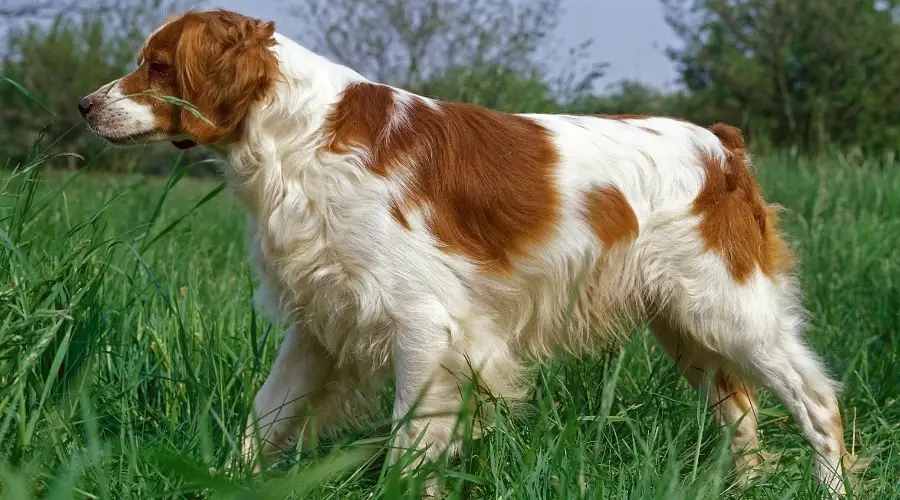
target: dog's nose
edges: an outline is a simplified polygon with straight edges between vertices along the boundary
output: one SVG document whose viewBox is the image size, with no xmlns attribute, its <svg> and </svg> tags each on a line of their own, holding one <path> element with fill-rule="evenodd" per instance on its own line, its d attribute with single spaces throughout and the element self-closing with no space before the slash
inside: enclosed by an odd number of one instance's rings
<svg viewBox="0 0 900 500">
<path fill-rule="evenodd" d="M 90 97 L 83 97 L 78 103 L 78 108 L 80 112 L 83 117 L 87 115 L 91 109 L 93 105 L 93 103 Z"/>
</svg>

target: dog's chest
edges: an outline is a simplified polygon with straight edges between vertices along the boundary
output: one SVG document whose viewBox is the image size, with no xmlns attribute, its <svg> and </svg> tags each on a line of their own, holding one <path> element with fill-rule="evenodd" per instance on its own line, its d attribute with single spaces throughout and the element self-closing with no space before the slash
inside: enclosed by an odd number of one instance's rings
<svg viewBox="0 0 900 500">
<path fill-rule="evenodd" d="M 254 216 L 248 225 L 250 249 L 259 276 L 258 305 L 286 320 L 302 326 L 315 334 L 332 353 L 339 355 L 374 348 L 372 334 L 388 327 L 389 320 L 383 306 L 381 280 L 377 279 L 384 256 L 378 249 L 383 248 L 385 239 L 381 227 L 379 207 L 362 193 L 342 193 L 338 191 L 318 199 L 289 193 L 281 204 L 265 216 Z"/>
</svg>

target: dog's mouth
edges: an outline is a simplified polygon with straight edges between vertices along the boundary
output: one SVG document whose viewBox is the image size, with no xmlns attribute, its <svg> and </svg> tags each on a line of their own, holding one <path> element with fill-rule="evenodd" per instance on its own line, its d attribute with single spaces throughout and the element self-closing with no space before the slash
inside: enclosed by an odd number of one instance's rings
<svg viewBox="0 0 900 500">
<path fill-rule="evenodd" d="M 197 143 L 191 140 L 187 139 L 183 140 L 170 141 L 173 146 L 179 149 L 186 150 L 197 146 Z"/>
</svg>

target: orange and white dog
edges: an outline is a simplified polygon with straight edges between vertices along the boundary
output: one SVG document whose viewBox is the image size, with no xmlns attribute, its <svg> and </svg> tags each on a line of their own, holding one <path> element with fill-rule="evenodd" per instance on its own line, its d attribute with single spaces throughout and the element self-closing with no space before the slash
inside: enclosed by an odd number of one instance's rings
<svg viewBox="0 0 900 500">
<path fill-rule="evenodd" d="M 147 38 L 135 71 L 87 95 L 78 106 L 90 128 L 109 142 L 172 141 L 178 148 L 206 145 L 222 155 L 231 187 L 248 212 L 248 236 L 259 280 L 258 305 L 290 324 L 270 375 L 255 398 L 251 424 L 267 458 L 292 442 L 362 415 L 373 391 L 392 375 L 396 384 L 393 416 L 426 415 L 398 429 L 398 449 L 417 443 L 427 459 L 459 447 L 452 413 L 462 406 L 460 386 L 474 367 L 482 387 L 513 402 L 527 391 L 523 360 L 545 360 L 559 347 L 573 354 L 591 353 L 648 321 L 658 340 L 693 386 L 707 391 L 719 424 L 737 426 L 729 445 L 747 480 L 764 459 L 758 445 L 755 384 L 770 389 L 789 410 L 816 454 L 816 476 L 838 494 L 844 492 L 842 470 L 852 464 L 845 447 L 835 384 L 803 340 L 804 314 L 788 248 L 778 232 L 774 207 L 767 204 L 748 168 L 749 159 L 740 130 L 719 123 L 710 129 L 664 117 L 507 114 L 465 104 L 439 101 L 371 81 L 276 34 L 274 25 L 228 11 L 192 12 L 165 22 Z M 253 451 L 257 438 L 244 438 L 245 452 Z M 174 97 L 195 105 L 192 110 L 161 96 Z"/>
</svg>

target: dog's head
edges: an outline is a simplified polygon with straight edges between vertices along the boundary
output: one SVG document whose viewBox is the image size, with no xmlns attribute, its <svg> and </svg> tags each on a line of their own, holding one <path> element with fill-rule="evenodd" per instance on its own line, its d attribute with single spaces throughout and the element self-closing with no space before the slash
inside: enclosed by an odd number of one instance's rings
<svg viewBox="0 0 900 500">
<path fill-rule="evenodd" d="M 227 139 L 238 130 L 252 104 L 265 98 L 274 85 L 278 74 L 278 60 L 270 48 L 276 44 L 273 22 L 262 22 L 233 12 L 218 10 L 205 12 L 191 12 L 163 23 L 147 39 L 137 58 L 138 67 L 131 73 L 100 88 L 79 101 L 78 108 L 90 128 L 103 138 L 115 144 L 141 142 L 172 141 L 176 147 L 187 148 L 199 144 L 211 144 Z"/>
</svg>

